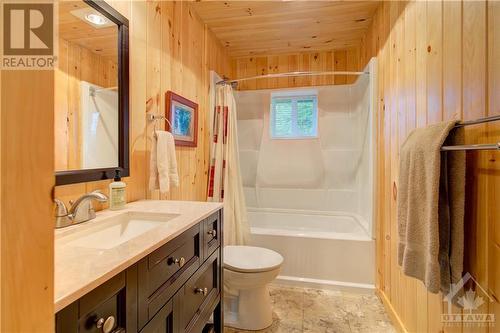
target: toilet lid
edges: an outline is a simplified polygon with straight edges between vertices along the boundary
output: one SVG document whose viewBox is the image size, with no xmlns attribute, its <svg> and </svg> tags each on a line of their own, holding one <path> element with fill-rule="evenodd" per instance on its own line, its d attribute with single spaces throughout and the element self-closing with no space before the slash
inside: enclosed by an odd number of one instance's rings
<svg viewBox="0 0 500 333">
<path fill-rule="evenodd" d="M 224 267 L 233 271 L 242 272 L 259 272 L 270 271 L 280 267 L 283 261 L 283 257 L 278 253 L 269 249 L 259 247 L 247 246 L 226 246 L 224 249 Z"/>
</svg>

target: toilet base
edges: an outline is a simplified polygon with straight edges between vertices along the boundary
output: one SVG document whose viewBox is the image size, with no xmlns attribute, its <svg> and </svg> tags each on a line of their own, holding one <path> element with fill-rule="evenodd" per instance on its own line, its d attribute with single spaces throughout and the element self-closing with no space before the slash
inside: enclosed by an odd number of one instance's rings
<svg viewBox="0 0 500 333">
<path fill-rule="evenodd" d="M 236 300 L 238 308 L 236 312 L 233 312 L 227 315 L 225 325 L 228 326 L 239 329 L 250 330 L 262 330 L 272 325 L 272 312 L 271 301 L 267 285 L 252 289 L 240 290 Z M 232 300 L 227 300 L 228 302 L 235 301 L 234 297 Z"/>
</svg>

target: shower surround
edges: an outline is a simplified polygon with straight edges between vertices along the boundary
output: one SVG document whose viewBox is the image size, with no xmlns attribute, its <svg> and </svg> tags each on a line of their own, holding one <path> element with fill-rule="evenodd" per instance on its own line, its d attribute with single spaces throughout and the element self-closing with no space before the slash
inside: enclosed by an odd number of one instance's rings
<svg viewBox="0 0 500 333">
<path fill-rule="evenodd" d="M 376 103 L 374 81 L 375 58 L 366 69 L 370 75 L 360 75 L 354 84 L 348 85 L 325 86 L 288 89 L 242 91 L 234 93 L 237 105 L 240 157 L 244 189 L 249 212 L 249 221 L 252 233 L 252 244 L 277 250 L 286 258 L 279 280 L 284 283 L 348 289 L 372 290 L 374 281 L 373 196 L 374 154 L 376 150 L 374 132 L 374 112 Z M 318 137 L 307 139 L 274 139 L 270 137 L 269 118 L 272 93 L 295 92 L 305 91 L 317 93 L 318 107 Z"/>
</svg>

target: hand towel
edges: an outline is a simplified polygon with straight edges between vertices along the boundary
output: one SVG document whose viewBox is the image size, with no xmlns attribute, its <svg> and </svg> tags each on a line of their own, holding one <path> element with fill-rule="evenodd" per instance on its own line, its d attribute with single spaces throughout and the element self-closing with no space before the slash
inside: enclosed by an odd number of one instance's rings
<svg viewBox="0 0 500 333">
<path fill-rule="evenodd" d="M 450 290 L 450 285 L 457 282 L 462 278 L 464 255 L 464 224 L 465 202 L 465 171 L 466 160 L 465 151 L 452 151 L 448 152 L 441 152 L 440 185 L 438 213 L 439 233 L 439 254 L 441 286 L 440 290 L 446 295 Z M 445 141 L 445 145 L 459 145 L 464 144 L 464 128 L 453 129 Z"/>
<path fill-rule="evenodd" d="M 149 186 L 149 190 L 153 191 L 159 189 L 158 179 L 157 158 L 157 137 L 156 133 L 154 133 L 151 141 L 150 160 Z"/>
<path fill-rule="evenodd" d="M 156 131 L 156 134 L 152 144 L 150 163 L 150 177 L 149 186 L 150 190 L 154 190 L 159 189 L 162 194 L 168 193 L 170 189 L 170 186 L 179 187 L 179 181 L 175 149 L 175 141 L 172 134 L 166 131 Z"/>
<path fill-rule="evenodd" d="M 463 129 L 454 129 L 455 120 L 431 125 L 425 128 L 420 128 L 411 132 L 401 148 L 400 154 L 399 185 L 397 201 L 398 233 L 399 237 L 398 250 L 398 263 L 406 275 L 422 280 L 429 292 L 436 293 L 441 289 L 446 290 L 454 279 L 461 277 L 463 266 L 463 220 L 465 181 L 465 155 L 462 151 L 443 153 L 440 150 L 447 137 L 449 142 L 457 143 L 463 139 Z"/>
</svg>

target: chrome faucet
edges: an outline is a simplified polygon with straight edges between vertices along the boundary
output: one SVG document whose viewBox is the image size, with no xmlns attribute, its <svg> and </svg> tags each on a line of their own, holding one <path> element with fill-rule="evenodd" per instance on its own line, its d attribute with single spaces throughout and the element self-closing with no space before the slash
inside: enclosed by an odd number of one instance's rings
<svg viewBox="0 0 500 333">
<path fill-rule="evenodd" d="M 95 191 L 83 195 L 73 202 L 70 201 L 71 205 L 69 212 L 64 203 L 58 199 L 54 199 L 56 207 L 55 211 L 56 223 L 55 228 L 61 228 L 81 223 L 95 218 L 96 216 L 94 208 L 92 204 L 92 200 L 96 200 L 100 202 L 106 202 L 109 198 L 99 191 Z"/>
</svg>

